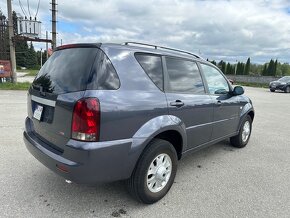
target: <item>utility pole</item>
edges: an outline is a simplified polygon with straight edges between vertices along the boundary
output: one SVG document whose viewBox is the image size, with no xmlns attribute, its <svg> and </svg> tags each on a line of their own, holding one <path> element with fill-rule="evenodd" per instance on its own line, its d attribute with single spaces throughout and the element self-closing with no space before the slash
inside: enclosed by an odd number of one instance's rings
<svg viewBox="0 0 290 218">
<path fill-rule="evenodd" d="M 42 57 L 42 49 L 41 47 L 40 56 L 41 66 L 41 68 L 43 63 L 41 62 L 43 62 Z"/>
<path fill-rule="evenodd" d="M 13 26 L 12 9 L 12 5 L 11 0 L 7 0 L 7 4 L 8 18 L 8 24 L 9 36 L 10 54 L 11 67 L 12 73 L 12 82 L 15 83 L 17 82 L 16 67 L 16 63 L 15 48 L 13 40 L 14 33 L 13 30 Z"/>
<path fill-rule="evenodd" d="M 48 42 L 46 41 L 46 60 L 48 60 Z M 46 31 L 46 40 L 49 40 L 48 39 L 48 31 Z"/>
<path fill-rule="evenodd" d="M 57 13 L 56 7 L 57 3 L 56 5 L 56 0 L 52 0 L 51 4 L 52 6 L 52 10 L 51 8 L 52 14 L 52 49 L 55 49 L 56 47 L 56 33 L 57 35 L 56 28 L 56 11 Z"/>
</svg>

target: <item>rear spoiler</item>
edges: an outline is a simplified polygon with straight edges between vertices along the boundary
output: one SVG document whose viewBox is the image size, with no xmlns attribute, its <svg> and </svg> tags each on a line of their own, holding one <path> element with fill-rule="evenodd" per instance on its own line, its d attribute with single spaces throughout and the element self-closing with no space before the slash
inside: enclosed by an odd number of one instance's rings
<svg viewBox="0 0 290 218">
<path fill-rule="evenodd" d="M 68 44 L 60 46 L 54 49 L 56 50 L 53 51 L 64 50 L 62 49 L 77 48 L 100 48 L 102 43 L 77 43 L 75 44 Z"/>
</svg>

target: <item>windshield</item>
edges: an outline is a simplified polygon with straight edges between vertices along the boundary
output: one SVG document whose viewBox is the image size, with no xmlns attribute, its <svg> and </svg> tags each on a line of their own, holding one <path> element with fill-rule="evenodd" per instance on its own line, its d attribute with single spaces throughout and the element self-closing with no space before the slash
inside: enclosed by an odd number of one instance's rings
<svg viewBox="0 0 290 218">
<path fill-rule="evenodd" d="M 286 82 L 290 81 L 290 76 L 286 76 L 281 78 L 277 81 L 282 82 Z"/>
</svg>

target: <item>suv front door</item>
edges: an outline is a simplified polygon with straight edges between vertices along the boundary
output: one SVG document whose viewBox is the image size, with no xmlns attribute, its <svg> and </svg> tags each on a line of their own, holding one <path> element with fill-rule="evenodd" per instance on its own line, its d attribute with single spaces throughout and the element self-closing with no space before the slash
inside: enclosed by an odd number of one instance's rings
<svg viewBox="0 0 290 218">
<path fill-rule="evenodd" d="M 163 64 L 165 71 L 165 91 L 169 109 L 169 114 L 180 118 L 185 124 L 187 136 L 187 149 L 189 149 L 204 144 L 210 140 L 212 132 L 212 127 L 211 123 L 213 120 L 213 99 L 205 92 L 205 88 L 197 65 L 194 61 L 187 60 L 169 57 L 163 57 Z"/>
<path fill-rule="evenodd" d="M 213 127 L 212 140 L 218 139 L 224 137 L 233 133 L 237 131 L 239 120 L 239 97 L 231 95 L 230 91 L 230 87 L 227 79 L 223 76 L 221 72 L 212 66 L 204 64 L 200 64 L 201 68 L 207 84 L 208 91 L 214 101 L 214 114 Z"/>
</svg>

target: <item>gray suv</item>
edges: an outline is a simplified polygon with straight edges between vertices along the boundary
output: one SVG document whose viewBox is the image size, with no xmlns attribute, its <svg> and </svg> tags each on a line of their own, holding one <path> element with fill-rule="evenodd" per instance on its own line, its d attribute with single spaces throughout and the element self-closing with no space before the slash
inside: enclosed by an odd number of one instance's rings
<svg viewBox="0 0 290 218">
<path fill-rule="evenodd" d="M 229 138 L 233 146 L 242 148 L 248 143 L 251 133 L 254 111 L 251 100 L 243 94 L 245 90 L 237 85 L 234 89 L 219 69 L 195 54 L 175 49 L 133 42 L 121 44 L 75 44 L 58 47 L 40 70 L 28 92 L 28 116 L 25 121 L 24 141 L 31 154 L 51 170 L 69 180 L 77 183 L 90 184 L 120 180 L 125 180 L 130 193 L 138 200 L 149 204 L 157 201 L 167 194 L 173 183 L 177 169 L 177 163 L 185 154 Z"/>
</svg>

